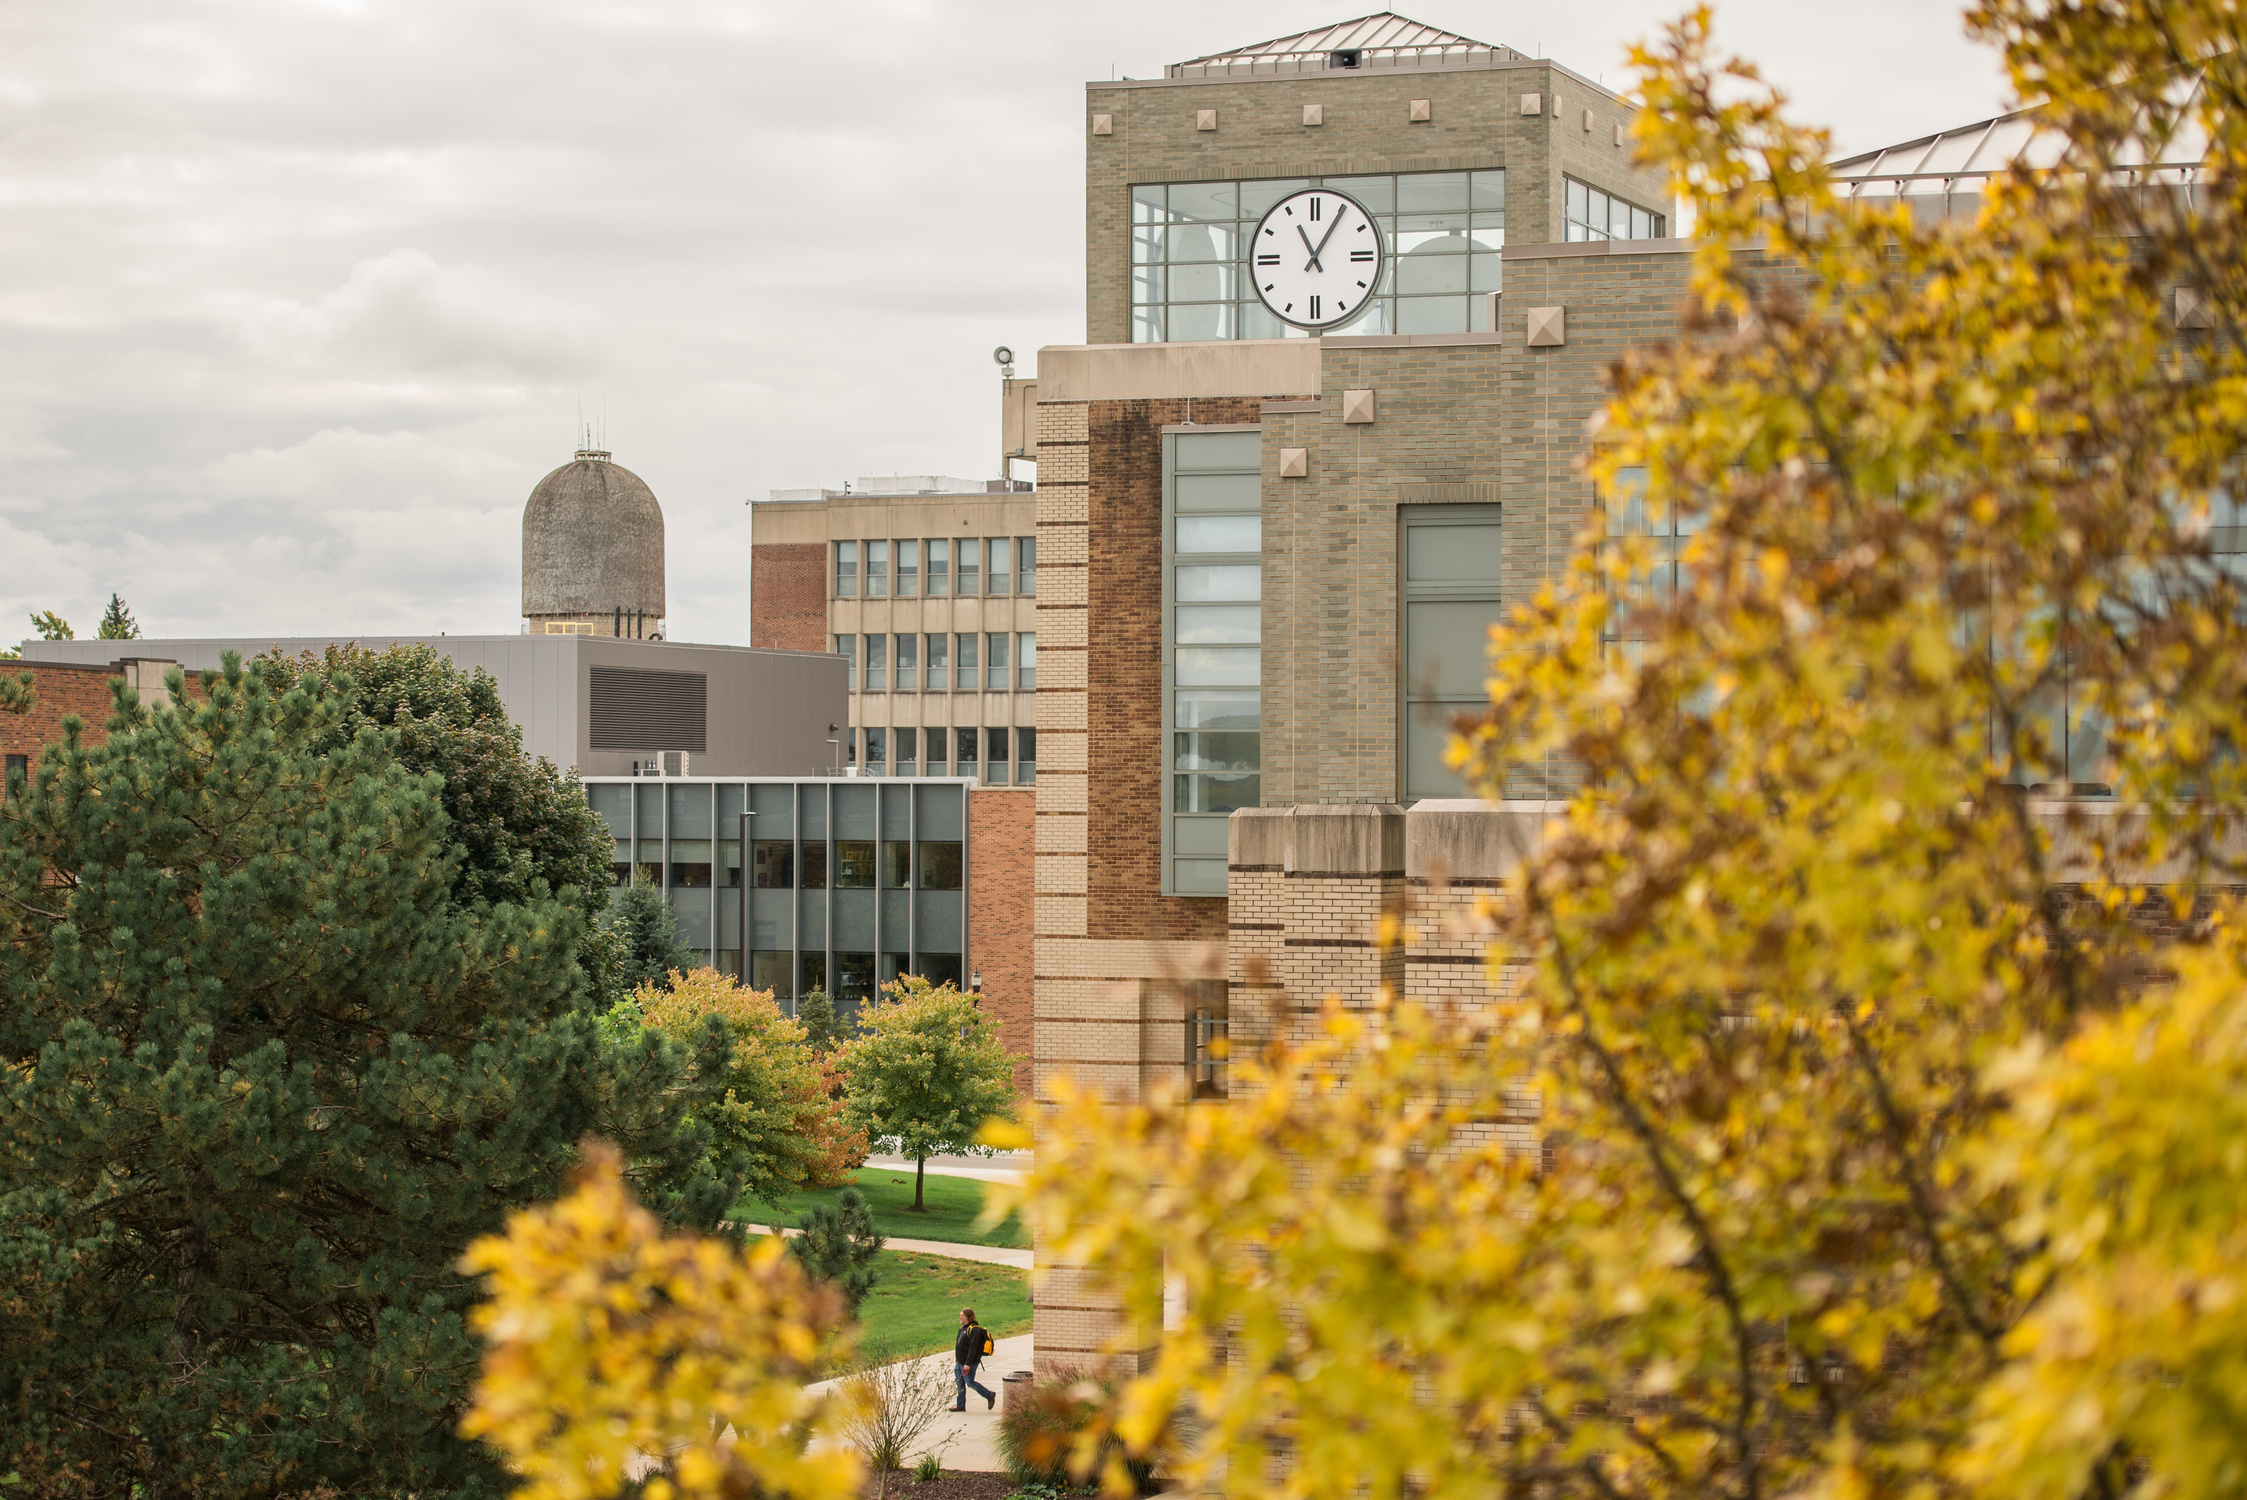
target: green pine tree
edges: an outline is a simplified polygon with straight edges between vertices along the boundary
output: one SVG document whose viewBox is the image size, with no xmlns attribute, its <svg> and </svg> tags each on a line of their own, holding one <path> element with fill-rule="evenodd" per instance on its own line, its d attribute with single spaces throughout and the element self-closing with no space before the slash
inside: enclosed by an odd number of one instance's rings
<svg viewBox="0 0 2247 1500">
<path fill-rule="evenodd" d="M 687 973 L 702 964 L 679 940 L 675 913 L 660 891 L 650 884 L 636 884 L 616 895 L 608 929 L 619 941 L 620 982 L 626 992 L 646 983 L 666 988 L 671 970 Z"/>
<path fill-rule="evenodd" d="M 98 629 L 98 638 L 106 640 L 121 640 L 138 639 L 141 633 L 137 622 L 118 594 L 113 591 Z"/>
<path fill-rule="evenodd" d="M 75 638 L 73 627 L 54 611 L 43 611 L 30 616 L 31 626 L 40 639 L 50 641 L 70 640 Z"/>
<path fill-rule="evenodd" d="M 816 1055 L 823 1055 L 837 1047 L 844 1036 L 832 999 L 823 988 L 813 988 L 798 1001 L 797 1018 L 805 1030 L 806 1040 Z"/>
<path fill-rule="evenodd" d="M 789 1249 L 802 1261 L 808 1274 L 835 1286 L 846 1298 L 854 1312 L 880 1277 L 873 1263 L 886 1241 L 876 1230 L 872 1212 L 860 1188 L 846 1186 L 832 1203 L 816 1204 L 806 1215 L 799 1234 L 789 1242 Z"/>
<path fill-rule="evenodd" d="M 455 1429 L 480 1350 L 460 1321 L 477 1288 L 454 1268 L 469 1238 L 498 1229 L 508 1209 L 552 1195 L 582 1136 L 614 1119 L 633 1135 L 676 1214 L 712 1224 L 738 1188 L 699 1165 L 708 1145 L 677 1085 L 688 1060 L 659 1040 L 606 1065 L 576 949 L 585 932 L 581 895 L 534 878 L 525 901 L 461 901 L 463 850 L 445 813 L 446 781 L 402 764 L 396 731 L 365 725 L 345 739 L 352 687 L 229 660 L 199 699 L 144 711 L 120 685 L 108 743 L 88 749 L 73 717 L 30 794 L 0 807 L 0 1240 L 0 1456 L 30 1492 L 229 1496 L 299 1493 L 502 1495 L 514 1481 Z"/>
</svg>

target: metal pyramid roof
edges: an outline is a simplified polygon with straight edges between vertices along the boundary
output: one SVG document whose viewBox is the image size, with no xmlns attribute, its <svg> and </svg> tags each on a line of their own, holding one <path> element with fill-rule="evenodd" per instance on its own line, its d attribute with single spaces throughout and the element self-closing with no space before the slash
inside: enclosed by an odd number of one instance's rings
<svg viewBox="0 0 2247 1500">
<path fill-rule="evenodd" d="M 1411 68 L 1502 61 L 1528 61 L 1526 55 L 1507 47 L 1479 42 L 1390 12 L 1381 13 L 1167 66 L 1166 75 L 1171 79 L 1313 72 L 1359 68 Z"/>
</svg>

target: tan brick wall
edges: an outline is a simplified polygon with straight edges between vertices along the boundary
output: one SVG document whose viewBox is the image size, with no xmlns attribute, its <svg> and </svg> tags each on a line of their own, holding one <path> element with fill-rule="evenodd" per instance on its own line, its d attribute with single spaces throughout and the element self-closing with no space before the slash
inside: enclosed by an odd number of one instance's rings
<svg viewBox="0 0 2247 1500">
<path fill-rule="evenodd" d="M 1035 793 L 1030 789 L 978 788 L 969 790 L 969 929 L 973 946 L 969 961 L 982 978 L 983 1009 L 1002 1022 L 1001 1040 L 1018 1058 L 1014 1083 L 1018 1094 L 1027 1097 L 1031 1091 L 1035 1051 L 1034 940 L 1029 897 L 1034 868 Z"/>
<path fill-rule="evenodd" d="M 827 547 L 818 543 L 757 544 L 752 550 L 751 646 L 821 652 L 828 650 L 827 608 L 828 604 Z"/>
</svg>

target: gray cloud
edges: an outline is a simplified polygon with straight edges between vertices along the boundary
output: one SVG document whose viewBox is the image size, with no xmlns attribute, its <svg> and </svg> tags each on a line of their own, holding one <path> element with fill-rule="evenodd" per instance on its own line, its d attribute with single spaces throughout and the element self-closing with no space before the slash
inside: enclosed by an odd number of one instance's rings
<svg viewBox="0 0 2247 1500">
<path fill-rule="evenodd" d="M 162 633 L 516 628 L 518 510 L 535 479 L 568 456 L 578 412 L 606 413 L 612 448 L 656 489 L 668 517 L 676 633 L 688 639 L 745 639 L 746 496 L 876 471 L 994 472 L 994 344 L 1023 350 L 1082 338 L 1081 84 L 1343 17 L 1335 5 L 1150 2 L 1128 7 L 855 0 L 818 6 L 702 0 L 2 0 L 10 43 L 0 58 L 0 625 L 9 640 L 31 610 L 57 607 L 87 631 L 113 587 Z M 1993 61 L 1963 43 L 1954 6 L 1923 0 L 1824 5 L 1751 0 L 1721 10 L 1720 29 L 1854 146 L 1904 138 L 1993 113 L 2002 98 Z M 1622 0 L 1543 16 L 1478 2 L 1411 13 L 1623 83 L 1623 47 L 1675 12 L 1681 0 Z"/>
</svg>

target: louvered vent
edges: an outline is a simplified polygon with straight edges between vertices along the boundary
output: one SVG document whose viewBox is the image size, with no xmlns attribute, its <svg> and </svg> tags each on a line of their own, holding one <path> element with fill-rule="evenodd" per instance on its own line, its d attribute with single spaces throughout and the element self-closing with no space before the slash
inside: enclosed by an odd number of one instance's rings
<svg viewBox="0 0 2247 1500">
<path fill-rule="evenodd" d="M 696 752 L 707 751 L 707 678 L 705 674 L 594 666 L 590 667 L 590 741 L 592 749 L 632 751 L 681 750 Z"/>
</svg>

